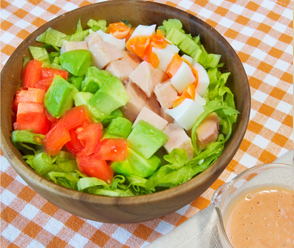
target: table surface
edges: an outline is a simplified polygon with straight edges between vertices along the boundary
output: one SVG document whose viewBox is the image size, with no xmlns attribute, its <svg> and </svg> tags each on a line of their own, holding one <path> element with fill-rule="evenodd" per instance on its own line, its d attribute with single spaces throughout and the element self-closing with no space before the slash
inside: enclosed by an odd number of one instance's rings
<svg viewBox="0 0 294 248">
<path fill-rule="evenodd" d="M 191 203 L 171 214 L 151 221 L 133 224 L 110 224 L 91 221 L 72 215 L 48 202 L 29 187 L 17 174 L 7 161 L 4 156 L 0 156 L 1 170 L 1 220 L 1 247 L 144 247 L 176 228 L 180 228 L 180 224 L 191 218 L 200 211 L 208 207 L 213 192 L 220 186 L 244 170 L 258 164 L 271 162 L 285 154 L 293 148 L 293 2 L 289 0 L 258 0 L 252 1 L 236 0 L 199 0 L 195 1 L 185 0 L 158 0 L 159 3 L 170 5 L 188 12 L 207 22 L 228 40 L 237 53 L 241 60 L 248 76 L 252 100 L 250 120 L 244 139 L 238 151 L 226 169 L 211 187 Z M 68 1 L 62 0 L 1 0 L 0 18 L 1 16 L 0 39 L 1 44 L 0 69 L 4 66 L 6 61 L 18 45 L 31 33 L 43 24 L 63 13 L 96 2 L 91 0 L 87 1 L 79 0 Z"/>
</svg>

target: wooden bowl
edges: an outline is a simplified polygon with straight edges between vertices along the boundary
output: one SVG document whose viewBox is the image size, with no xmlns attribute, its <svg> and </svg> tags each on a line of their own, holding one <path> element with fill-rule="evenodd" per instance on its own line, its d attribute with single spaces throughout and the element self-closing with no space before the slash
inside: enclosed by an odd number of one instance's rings
<svg viewBox="0 0 294 248">
<path fill-rule="evenodd" d="M 84 218 L 102 222 L 115 223 L 128 223 L 145 221 L 157 218 L 171 213 L 190 203 L 204 192 L 219 176 L 229 163 L 238 149 L 245 133 L 249 119 L 250 105 L 250 94 L 248 80 L 241 62 L 230 44 L 213 28 L 193 15 L 169 6 L 151 2 L 139 1 L 110 1 L 90 5 L 71 11 L 52 20 L 39 28 L 23 41 L 6 63 L 1 73 L 1 130 L 2 148 L 5 156 L 16 171 L 31 188 L 53 204 L 73 214 Z M 96 20 L 101 19 L 106 19 L 108 23 L 120 21 L 126 19 L 134 26 L 141 24 L 149 25 L 154 24 L 161 25 L 164 20 L 171 18 L 178 18 L 183 24 L 185 31 L 195 36 L 200 34 L 201 41 L 208 52 L 222 54 L 221 61 L 225 63 L 224 70 L 232 72 L 227 84 L 235 95 L 236 107 L 241 113 L 233 128 L 233 133 L 222 154 L 209 168 L 189 181 L 176 187 L 148 195 L 129 197 L 110 197 L 94 195 L 71 190 L 56 184 L 40 176 L 23 161 L 21 153 L 11 144 L 12 122 L 11 118 L 12 112 L 11 107 L 20 79 L 23 58 L 29 56 L 28 45 L 41 46 L 34 39 L 50 27 L 68 34 L 74 33 L 79 16 L 82 18 L 82 25 L 86 26 L 87 21 L 91 18 Z"/>
</svg>

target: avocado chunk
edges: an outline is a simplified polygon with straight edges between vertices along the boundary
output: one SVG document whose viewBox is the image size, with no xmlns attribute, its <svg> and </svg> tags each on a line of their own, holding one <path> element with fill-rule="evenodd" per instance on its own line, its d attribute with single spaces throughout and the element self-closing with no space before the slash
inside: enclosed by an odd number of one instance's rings
<svg viewBox="0 0 294 248">
<path fill-rule="evenodd" d="M 111 74 L 107 71 L 103 70 L 99 70 L 97 67 L 93 66 L 87 69 L 86 76 L 84 80 L 81 85 L 81 91 L 94 93 L 103 85 L 109 81 L 111 81 Z"/>
<path fill-rule="evenodd" d="M 158 157 L 154 155 L 147 159 L 141 156 L 132 149 L 128 148 L 128 151 L 127 160 L 123 161 L 117 161 L 111 164 L 111 168 L 116 172 L 122 174 L 126 176 L 134 175 L 145 178 L 148 177 L 154 173 L 161 163 L 161 161 Z"/>
<path fill-rule="evenodd" d="M 128 160 L 124 160 L 126 161 L 114 161 L 110 166 L 110 167 L 114 172 L 125 175 L 125 176 L 129 176 L 134 174 L 133 170 Z"/>
<path fill-rule="evenodd" d="M 105 131 L 103 138 L 124 138 L 126 139 L 128 137 L 132 130 L 132 123 L 127 119 L 123 117 L 118 117 L 114 119 L 113 119 L 108 126 Z"/>
<path fill-rule="evenodd" d="M 115 110 L 108 115 L 105 114 L 99 110 L 93 107 L 89 104 L 89 101 L 93 95 L 92 93 L 88 92 L 78 92 L 74 95 L 73 99 L 74 97 L 75 106 L 83 105 L 87 105 L 86 106 L 91 116 L 95 122 L 102 122 L 102 124 L 106 124 L 110 122 L 112 119 L 123 116 L 123 115 L 119 108 Z"/>
<path fill-rule="evenodd" d="M 93 95 L 89 101 L 89 104 L 93 107 L 99 110 L 105 114 L 106 115 L 110 115 L 110 113 L 124 105 L 130 100 L 130 98 L 124 86 L 120 80 L 116 77 L 112 76 L 110 76 L 107 82 L 105 82 L 97 92 Z"/>
<path fill-rule="evenodd" d="M 75 86 L 78 91 L 82 90 L 81 89 L 81 85 L 83 80 L 84 80 L 84 76 L 73 76 L 70 78 L 70 82 Z"/>
<path fill-rule="evenodd" d="M 73 107 L 73 95 L 79 91 L 71 84 L 61 77 L 59 76 L 55 76 L 52 83 L 46 93 L 44 99 L 44 105 L 48 111 L 51 115 L 57 118 L 59 118 L 63 115 L 65 111 Z"/>
<path fill-rule="evenodd" d="M 129 147 L 142 156 L 146 159 L 148 159 L 161 147 L 165 144 L 168 139 L 168 136 L 162 131 L 147 122 L 143 120 L 140 120 L 132 131 L 130 135 L 128 137 L 128 143 Z"/>
<path fill-rule="evenodd" d="M 64 69 L 65 69 L 75 76 L 82 76 L 86 74 L 88 68 L 91 64 L 91 55 L 90 51 L 82 49 L 83 50 L 74 50 L 63 53 L 60 57 L 60 63 Z"/>
</svg>

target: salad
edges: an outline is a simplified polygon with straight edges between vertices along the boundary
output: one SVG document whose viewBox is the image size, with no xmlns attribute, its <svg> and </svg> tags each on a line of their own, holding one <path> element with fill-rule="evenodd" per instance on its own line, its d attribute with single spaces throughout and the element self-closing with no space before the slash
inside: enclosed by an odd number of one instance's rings
<svg viewBox="0 0 294 248">
<path fill-rule="evenodd" d="M 234 96 L 229 88 L 225 85 L 230 73 L 221 73 L 220 69 L 223 65 L 220 61 L 221 55 L 207 53 L 198 36 L 194 37 L 185 33 L 181 22 L 176 19 L 164 20 L 161 26 L 151 25 L 140 25 L 134 28 L 127 20 L 109 24 L 104 20 L 89 19 L 87 26 L 84 30 L 79 19 L 75 33 L 68 35 L 52 28 L 48 29 L 35 40 L 43 44 L 39 47 L 29 46 L 31 57 L 24 59 L 20 85 L 16 93 L 12 108 L 15 114 L 13 122 L 12 142 L 22 152 L 25 162 L 40 175 L 58 184 L 68 188 L 94 194 L 110 196 L 132 196 L 152 193 L 176 186 L 186 182 L 209 167 L 222 153 L 225 143 L 230 137 L 239 112 L 235 109 Z"/>
</svg>

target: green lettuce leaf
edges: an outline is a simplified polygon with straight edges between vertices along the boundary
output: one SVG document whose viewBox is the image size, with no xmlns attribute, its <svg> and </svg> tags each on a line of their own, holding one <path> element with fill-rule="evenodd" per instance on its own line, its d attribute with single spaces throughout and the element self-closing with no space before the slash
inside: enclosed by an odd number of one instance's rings
<svg viewBox="0 0 294 248">
<path fill-rule="evenodd" d="M 50 67 L 50 60 L 49 55 L 46 49 L 41 47 L 29 46 L 30 53 L 32 54 L 33 58 L 42 62 L 44 64 L 41 66 L 46 67 Z"/>
<path fill-rule="evenodd" d="M 40 35 L 36 38 L 36 41 L 41 42 L 47 44 L 54 45 L 52 46 L 62 47 L 63 43 L 65 40 L 69 40 L 69 36 L 65 34 L 50 27 L 42 34 Z"/>
</svg>

